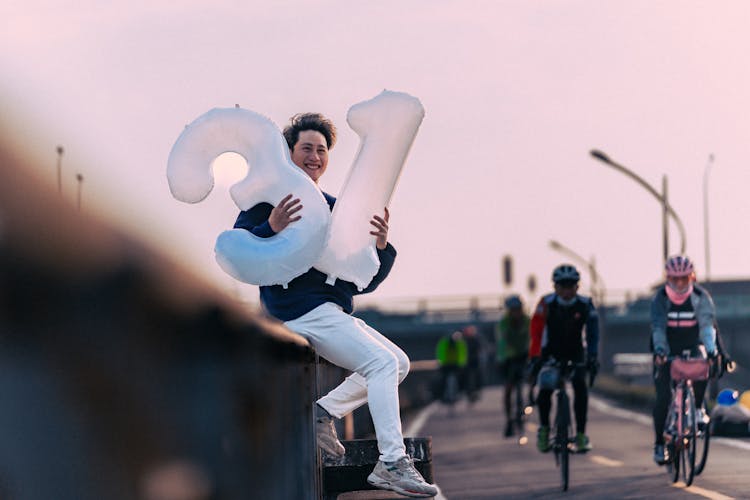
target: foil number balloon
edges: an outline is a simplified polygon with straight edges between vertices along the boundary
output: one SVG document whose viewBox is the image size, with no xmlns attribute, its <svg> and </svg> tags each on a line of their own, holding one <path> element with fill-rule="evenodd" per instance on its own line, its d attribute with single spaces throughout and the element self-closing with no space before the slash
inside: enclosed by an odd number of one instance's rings
<svg viewBox="0 0 750 500">
<path fill-rule="evenodd" d="M 384 91 L 373 99 L 357 104 L 349 110 L 347 121 L 360 137 L 360 147 L 332 215 L 317 185 L 291 162 L 287 145 L 278 129 L 270 120 L 253 112 L 236 108 L 211 110 L 197 119 L 183 131 L 173 148 L 168 161 L 167 176 L 173 196 L 181 201 L 196 203 L 204 199 L 214 186 L 210 163 L 220 154 L 231 151 L 243 155 L 249 166 L 248 175 L 229 190 L 238 208 L 245 210 L 261 202 L 276 204 L 289 192 L 302 199 L 302 218 L 270 238 L 259 238 L 242 229 L 226 231 L 220 234 L 215 247 L 217 260 L 223 269 L 238 280 L 257 285 L 285 285 L 314 266 L 328 275 L 329 285 L 339 278 L 355 283 L 360 290 L 369 284 L 380 266 L 369 222 L 374 214 L 382 214 L 391 197 L 407 155 L 424 115 L 424 110 L 418 99 L 403 93 Z"/>
<path fill-rule="evenodd" d="M 248 164 L 248 172 L 245 178 L 230 188 L 230 193 L 238 208 L 245 210 L 261 202 L 276 204 L 290 192 L 301 199 L 305 216 L 271 238 L 260 238 L 243 229 L 234 229 L 220 233 L 215 246 L 216 259 L 222 269 L 238 280 L 257 285 L 286 285 L 289 281 L 310 269 L 324 248 L 331 216 L 329 207 L 318 187 L 308 176 L 291 162 L 287 144 L 277 127 L 267 118 L 251 111 L 238 108 L 216 108 L 202 115 L 184 129 L 174 145 L 168 159 L 167 176 L 171 192 L 176 199 L 190 203 L 202 201 L 212 190 L 214 183 L 210 163 L 223 152 L 234 152 L 243 156 Z"/>
<path fill-rule="evenodd" d="M 407 155 L 424 116 L 424 109 L 418 99 L 404 93 L 385 91 L 372 99 L 352 106 L 348 112 L 347 121 L 352 129 L 360 136 L 360 147 L 333 211 L 329 240 L 321 258 L 314 267 L 327 274 L 330 285 L 338 278 L 352 282 L 360 289 L 368 285 L 380 267 L 375 247 L 375 237 L 369 234 L 372 227 L 369 222 L 374 214 L 382 214 L 391 197 Z"/>
</svg>

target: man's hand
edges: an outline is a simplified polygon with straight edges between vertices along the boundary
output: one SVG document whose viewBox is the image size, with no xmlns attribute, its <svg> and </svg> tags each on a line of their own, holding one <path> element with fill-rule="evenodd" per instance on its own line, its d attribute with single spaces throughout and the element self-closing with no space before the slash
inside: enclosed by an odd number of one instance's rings
<svg viewBox="0 0 750 500">
<path fill-rule="evenodd" d="M 292 199 L 293 194 L 289 194 L 281 200 L 277 206 L 273 208 L 269 217 L 268 222 L 272 230 L 277 233 L 283 230 L 291 223 L 301 219 L 301 215 L 294 216 L 294 214 L 300 211 L 303 207 L 300 203 L 300 199 L 298 198 Z"/>
<path fill-rule="evenodd" d="M 594 379 L 595 379 L 598 373 L 600 366 L 598 359 L 596 355 L 587 355 L 587 365 L 586 367 L 589 373 L 589 386 L 593 386 Z"/>
<path fill-rule="evenodd" d="M 388 231 L 389 211 L 387 207 L 384 210 L 384 218 L 375 214 L 370 222 L 376 229 L 375 231 L 370 231 L 370 234 L 376 236 L 376 247 L 380 250 L 384 250 L 387 245 Z"/>
</svg>

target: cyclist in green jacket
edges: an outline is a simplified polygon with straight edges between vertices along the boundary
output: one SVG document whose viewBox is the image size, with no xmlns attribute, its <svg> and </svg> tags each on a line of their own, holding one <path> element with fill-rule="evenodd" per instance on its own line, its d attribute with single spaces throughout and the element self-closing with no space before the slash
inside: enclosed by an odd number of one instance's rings
<svg viewBox="0 0 750 500">
<path fill-rule="evenodd" d="M 514 431 L 513 427 L 512 396 L 514 390 L 521 391 L 525 367 L 528 356 L 530 317 L 524 312 L 522 299 L 517 295 L 512 295 L 505 298 L 505 313 L 496 326 L 496 360 L 504 380 L 504 405 L 506 420 L 505 436 L 510 437 Z"/>
<path fill-rule="evenodd" d="M 440 368 L 440 377 L 438 389 L 438 393 L 441 397 L 445 397 L 445 392 L 446 382 L 449 376 L 454 375 L 459 383 L 462 381 L 463 373 L 468 361 L 468 347 L 461 331 L 456 331 L 451 334 L 445 336 L 440 339 L 436 347 L 436 359 Z"/>
</svg>

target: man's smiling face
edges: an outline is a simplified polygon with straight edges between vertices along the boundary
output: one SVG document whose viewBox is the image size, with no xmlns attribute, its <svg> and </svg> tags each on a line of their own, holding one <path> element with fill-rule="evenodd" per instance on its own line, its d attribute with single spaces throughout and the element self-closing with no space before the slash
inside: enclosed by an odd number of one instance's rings
<svg viewBox="0 0 750 500">
<path fill-rule="evenodd" d="M 294 164 L 300 168 L 316 183 L 325 171 L 328 163 L 328 149 L 326 140 L 323 134 L 314 130 L 304 130 L 299 133 L 298 140 L 291 152 L 291 158 Z"/>
</svg>

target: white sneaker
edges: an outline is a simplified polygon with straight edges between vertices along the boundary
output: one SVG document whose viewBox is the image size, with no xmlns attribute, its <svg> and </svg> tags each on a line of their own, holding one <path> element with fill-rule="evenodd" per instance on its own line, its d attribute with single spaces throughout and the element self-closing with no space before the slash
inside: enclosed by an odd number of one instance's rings
<svg viewBox="0 0 750 500">
<path fill-rule="evenodd" d="M 321 417 L 316 420 L 316 434 L 318 446 L 328 453 L 330 455 L 337 457 L 343 457 L 345 453 L 345 448 L 339 440 L 335 428 L 333 420 L 331 417 Z"/>
<path fill-rule="evenodd" d="M 367 478 L 368 483 L 382 489 L 391 490 L 407 496 L 418 498 L 426 498 L 433 497 L 438 494 L 438 489 L 434 485 L 428 484 L 417 470 L 416 470 L 410 457 L 403 457 L 395 462 L 388 462 L 378 461 L 373 471 Z"/>
</svg>

